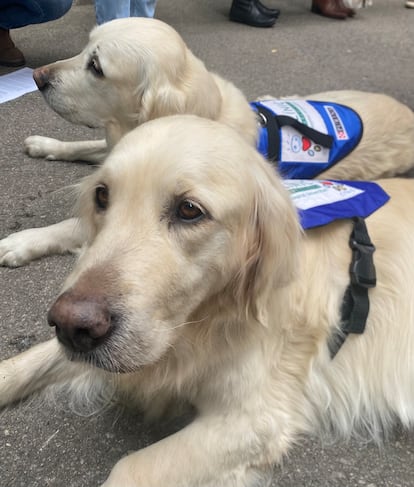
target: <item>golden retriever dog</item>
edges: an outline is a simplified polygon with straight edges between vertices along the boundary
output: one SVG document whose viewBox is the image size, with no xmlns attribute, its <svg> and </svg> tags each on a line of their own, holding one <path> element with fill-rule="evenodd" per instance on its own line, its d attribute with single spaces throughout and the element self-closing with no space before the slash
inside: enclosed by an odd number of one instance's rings
<svg viewBox="0 0 414 487">
<path fill-rule="evenodd" d="M 72 381 L 75 395 L 88 388 L 87 397 L 109 387 L 130 404 L 144 409 L 151 415 L 170 411 L 175 403 L 192 403 L 197 413 L 192 422 L 179 431 L 118 461 L 103 487 L 261 487 L 270 485 L 273 465 L 281 460 L 301 434 L 329 432 L 339 439 L 361 430 L 377 439 L 396 419 L 409 428 L 414 422 L 414 258 L 414 179 L 385 179 L 379 183 L 392 196 L 388 203 L 365 220 L 375 251 L 377 286 L 369 290 L 370 309 L 365 334 L 349 336 L 332 360 L 327 346 L 340 325 L 340 310 L 349 281 L 351 221 L 344 220 L 303 232 L 291 199 L 275 170 L 237 132 L 220 123 L 189 115 L 159 118 L 133 130 L 118 143 L 104 164 L 81 184 L 79 207 L 87 243 L 61 293 L 48 313 L 49 324 L 55 328 L 57 337 L 0 363 L 0 406 L 5 406 L 51 385 Z"/>
<path fill-rule="evenodd" d="M 120 138 L 135 127 L 149 120 L 168 115 L 188 113 L 219 121 L 234 128 L 254 147 L 259 129 L 257 116 L 239 89 L 219 76 L 208 71 L 202 61 L 195 57 L 175 30 L 159 20 L 143 18 L 116 19 L 98 27 L 91 32 L 89 43 L 79 55 L 35 70 L 34 77 L 47 102 L 58 113 L 69 121 L 93 127 L 105 127 L 106 140 L 74 142 L 65 142 L 41 136 L 32 136 L 25 140 L 26 150 L 31 156 L 50 159 L 100 161 Z M 347 179 L 374 179 L 402 173 L 414 166 L 414 114 L 408 107 L 385 95 L 353 91 L 334 91 L 310 95 L 304 98 L 344 104 L 355 110 L 363 121 L 363 137 L 357 147 L 346 157 L 334 166 L 320 174 L 320 178 Z M 0 241 L 0 265 L 13 267 L 23 265 L 34 259 L 50 254 L 76 251 L 83 245 L 84 237 L 75 219 L 70 219 L 48 227 L 20 231 Z"/>
<path fill-rule="evenodd" d="M 77 160 L 100 162 L 104 156 L 122 136 L 137 126 L 152 119 L 175 114 L 192 114 L 222 122 L 234 128 L 252 145 L 256 145 L 259 127 L 257 117 L 241 91 L 230 82 L 207 70 L 203 62 L 192 53 L 175 30 L 159 20 L 144 18 L 117 19 L 95 28 L 91 31 L 89 43 L 79 55 L 34 70 L 34 78 L 48 104 L 60 115 L 71 122 L 92 127 L 105 127 L 106 141 L 63 142 L 39 136 L 26 138 L 25 145 L 28 155 L 50 159 Z M 305 99 L 334 102 L 348 106 L 356 111 L 362 119 L 364 129 L 362 140 L 351 154 L 326 172 L 319 174 L 321 178 L 370 180 L 402 174 L 414 166 L 414 114 L 411 109 L 391 97 L 381 94 L 353 91 L 332 91 L 306 95 Z"/>
</svg>

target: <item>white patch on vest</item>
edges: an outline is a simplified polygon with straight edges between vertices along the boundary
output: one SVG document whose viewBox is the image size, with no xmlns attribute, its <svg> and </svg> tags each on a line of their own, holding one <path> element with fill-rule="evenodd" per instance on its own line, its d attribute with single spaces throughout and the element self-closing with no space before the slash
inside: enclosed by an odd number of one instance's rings
<svg viewBox="0 0 414 487">
<path fill-rule="evenodd" d="M 305 210 L 315 207 L 334 203 L 352 198 L 365 191 L 352 187 L 345 184 L 326 180 L 282 180 L 283 184 L 290 193 L 293 202 L 298 209 Z"/>
<path fill-rule="evenodd" d="M 329 160 L 330 149 L 315 143 L 292 127 L 288 126 L 281 127 L 281 154 L 280 160 L 287 162 L 316 163 L 326 164 Z M 263 105 L 278 115 L 287 116 L 294 118 L 300 122 L 324 134 L 328 134 L 328 129 L 322 117 L 316 109 L 305 100 L 280 100 L 272 99 L 259 102 Z"/>
<path fill-rule="evenodd" d="M 346 140 L 350 139 L 341 118 L 333 106 L 327 105 L 325 105 L 324 108 L 332 123 L 335 132 L 338 140 Z"/>
</svg>

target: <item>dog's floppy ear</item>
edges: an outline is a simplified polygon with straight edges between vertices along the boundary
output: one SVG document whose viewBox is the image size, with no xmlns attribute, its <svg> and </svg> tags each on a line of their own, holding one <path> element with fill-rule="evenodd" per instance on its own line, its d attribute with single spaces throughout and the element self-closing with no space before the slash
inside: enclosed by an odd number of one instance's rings
<svg viewBox="0 0 414 487">
<path fill-rule="evenodd" d="M 237 300 L 245 305 L 246 314 L 252 316 L 263 324 L 267 322 L 267 304 L 271 291 L 278 287 L 282 287 L 290 283 L 296 277 L 299 260 L 299 244 L 301 236 L 301 229 L 296 211 L 288 193 L 277 176 L 271 173 L 274 169 L 269 166 L 257 183 L 253 203 L 247 224 L 242 231 L 241 246 L 241 259 L 243 260 L 237 280 Z"/>
<path fill-rule="evenodd" d="M 170 115 L 188 113 L 215 120 L 219 116 L 222 102 L 220 91 L 212 75 L 206 68 L 202 62 L 186 49 L 180 62 L 174 65 L 164 66 L 163 70 L 152 70 L 150 66 L 146 66 L 145 80 L 142 84 L 139 109 L 141 122 Z"/>
<path fill-rule="evenodd" d="M 178 89 L 171 84 L 168 79 L 161 79 L 161 77 L 154 82 L 152 82 L 146 87 L 141 99 L 141 106 L 139 112 L 142 123 L 146 121 L 151 120 L 165 116 L 176 114 L 181 114 L 185 113 L 186 101 L 185 94 L 182 90 Z"/>
</svg>

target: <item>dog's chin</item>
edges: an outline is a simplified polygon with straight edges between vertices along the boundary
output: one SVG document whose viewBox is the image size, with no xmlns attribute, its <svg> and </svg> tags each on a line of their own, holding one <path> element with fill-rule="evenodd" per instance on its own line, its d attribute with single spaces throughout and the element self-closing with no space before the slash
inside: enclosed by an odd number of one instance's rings
<svg viewBox="0 0 414 487">
<path fill-rule="evenodd" d="M 96 129 L 104 127 L 104 124 L 100 121 L 95 119 L 85 118 L 80 117 L 78 112 L 74 109 L 62 102 L 62 98 L 58 97 L 53 87 L 48 87 L 42 90 L 42 94 L 44 97 L 47 103 L 53 111 L 66 120 L 73 124 L 85 126 L 92 129 Z"/>
<path fill-rule="evenodd" d="M 85 126 L 91 129 L 95 129 L 102 128 L 104 125 L 96 120 L 83 119 L 78 117 L 77 114 L 73 113 L 72 111 L 62 107 L 56 107 L 52 106 L 53 110 L 59 115 L 66 120 L 73 124 L 78 125 Z"/>
<path fill-rule="evenodd" d="M 72 351 L 64 347 L 67 358 L 72 362 L 76 362 L 87 365 L 88 367 L 95 368 L 111 373 L 118 374 L 127 374 L 136 372 L 142 368 L 145 364 L 129 363 L 119 360 L 115 357 L 111 356 L 109 351 L 102 353 L 102 351 L 98 350 L 90 352 L 78 352 Z"/>
</svg>

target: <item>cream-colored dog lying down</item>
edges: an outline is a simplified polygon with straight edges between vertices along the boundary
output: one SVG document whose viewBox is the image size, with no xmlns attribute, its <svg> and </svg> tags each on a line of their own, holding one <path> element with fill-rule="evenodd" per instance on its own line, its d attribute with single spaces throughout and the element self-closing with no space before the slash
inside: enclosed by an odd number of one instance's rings
<svg viewBox="0 0 414 487">
<path fill-rule="evenodd" d="M 27 151 L 31 156 L 51 159 L 101 161 L 107 152 L 124 134 L 148 120 L 177 113 L 190 113 L 222 122 L 234 128 L 252 145 L 256 145 L 260 131 L 257 115 L 240 91 L 231 83 L 208 71 L 202 62 L 192 54 L 178 34 L 172 28 L 158 20 L 142 18 L 131 18 L 112 21 L 96 28 L 91 33 L 89 43 L 79 55 L 35 70 L 34 76 L 38 85 L 51 107 L 69 121 L 94 127 L 106 127 L 106 141 L 63 142 L 40 136 L 29 137 L 25 142 Z M 346 105 L 357 112 L 363 123 L 362 139 L 353 151 L 329 169 L 317 175 L 321 178 L 354 179 L 374 179 L 402 173 L 414 166 L 414 113 L 407 107 L 386 95 L 351 91 L 337 91 L 310 95 L 306 98 Z M 20 231 L 0 241 L 0 265 L 19 266 L 48 254 L 78 251 L 85 240 L 75 219 L 69 219 L 49 227 Z"/>
<path fill-rule="evenodd" d="M 254 487 L 270 485 L 273 464 L 279 462 L 299 435 L 310 432 L 323 435 L 327 430 L 339 439 L 361 430 L 377 439 L 380 432 L 389 430 L 396 419 L 409 428 L 414 421 L 414 280 L 414 179 L 390 179 L 379 181 L 392 199 L 365 220 L 373 245 L 378 284 L 369 291 L 370 307 L 365 334 L 349 336 L 332 360 L 327 346 L 340 327 L 340 310 L 349 281 L 351 220 L 342 220 L 303 233 L 292 201 L 275 170 L 232 129 L 216 122 L 191 116 L 174 116 L 154 120 L 130 132 L 118 144 L 101 167 L 81 184 L 79 205 L 80 217 L 88 243 L 48 315 L 49 324 L 56 328 L 56 337 L 0 364 L 0 406 L 7 405 L 49 385 L 73 381 L 73 395 L 90 388 L 86 398 L 110 387 L 132 405 L 145 409 L 151 416 L 171 410 L 174 403 L 189 402 L 198 410 L 193 422 L 178 432 L 117 462 L 104 487 Z"/>
<path fill-rule="evenodd" d="M 131 18 L 112 21 L 95 28 L 85 49 L 77 56 L 36 69 L 33 75 L 48 104 L 60 115 L 71 122 L 93 127 L 105 127 L 107 141 L 63 142 L 39 136 L 29 137 L 25 142 L 26 150 L 32 157 L 45 157 L 49 159 L 101 161 L 107 152 L 125 133 L 148 120 L 169 115 L 187 113 L 215 120 L 229 125 L 241 133 L 250 144 L 256 145 L 259 131 L 258 118 L 241 92 L 230 82 L 207 70 L 203 62 L 192 53 L 175 30 L 159 20 L 143 18 Z M 357 112 L 363 123 L 363 137 L 355 150 L 332 168 L 318 175 L 322 178 L 370 180 L 403 173 L 414 166 L 414 114 L 411 109 L 386 95 L 352 91 L 333 91 L 307 95 L 307 99 L 334 102 L 348 106 Z"/>
</svg>

